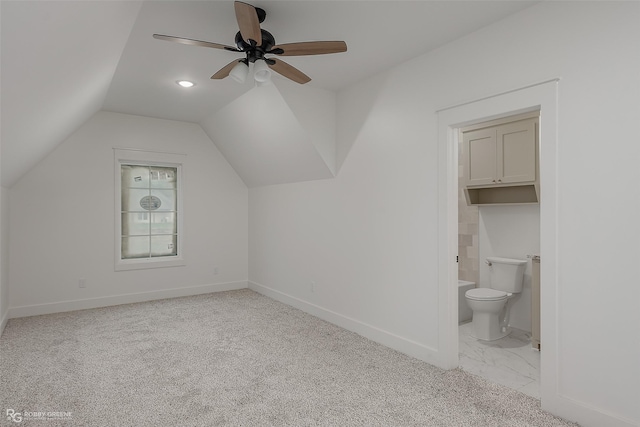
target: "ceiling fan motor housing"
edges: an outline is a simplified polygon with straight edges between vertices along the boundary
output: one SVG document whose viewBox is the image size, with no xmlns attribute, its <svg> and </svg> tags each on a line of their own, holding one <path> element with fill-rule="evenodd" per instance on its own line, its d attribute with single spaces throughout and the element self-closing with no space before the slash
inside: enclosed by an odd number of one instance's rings
<svg viewBox="0 0 640 427">
<path fill-rule="evenodd" d="M 269 32 L 261 28 L 262 44 L 259 46 L 254 46 L 244 40 L 240 32 L 237 32 L 235 38 L 235 43 L 238 49 L 246 53 L 249 62 L 255 62 L 256 59 L 262 59 L 265 53 L 268 53 L 276 43 L 273 35 Z"/>
</svg>

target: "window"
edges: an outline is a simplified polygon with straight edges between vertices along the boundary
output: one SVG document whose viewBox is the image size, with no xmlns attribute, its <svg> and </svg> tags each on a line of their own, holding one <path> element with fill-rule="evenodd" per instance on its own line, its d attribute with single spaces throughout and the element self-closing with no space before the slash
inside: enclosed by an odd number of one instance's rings
<svg viewBox="0 0 640 427">
<path fill-rule="evenodd" d="M 121 164 L 121 259 L 129 259 L 177 256 L 177 218 L 179 214 L 177 210 L 177 168 L 128 164 Z"/>
<path fill-rule="evenodd" d="M 183 155 L 129 150 L 115 150 L 116 160 L 116 270 L 124 270 L 184 265 L 184 257 L 182 251 L 182 228 L 183 216 L 181 199 Z"/>
</svg>

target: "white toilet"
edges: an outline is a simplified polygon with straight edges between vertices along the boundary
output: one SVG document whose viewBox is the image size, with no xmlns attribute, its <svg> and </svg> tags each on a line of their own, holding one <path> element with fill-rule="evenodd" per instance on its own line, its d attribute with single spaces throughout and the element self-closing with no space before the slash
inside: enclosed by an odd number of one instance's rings
<svg viewBox="0 0 640 427">
<path fill-rule="evenodd" d="M 508 326 L 510 310 L 514 295 L 522 291 L 524 275 L 527 261 L 522 260 L 494 257 L 487 257 L 487 263 L 490 268 L 489 288 L 476 288 L 468 290 L 465 294 L 466 302 L 473 312 L 472 321 L 472 336 L 481 340 L 492 341 L 507 336 L 510 332 Z"/>
</svg>

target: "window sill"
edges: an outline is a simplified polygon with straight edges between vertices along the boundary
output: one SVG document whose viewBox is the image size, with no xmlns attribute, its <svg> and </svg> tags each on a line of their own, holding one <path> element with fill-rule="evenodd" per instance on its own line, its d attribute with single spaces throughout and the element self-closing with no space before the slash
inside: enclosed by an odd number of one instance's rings
<svg viewBox="0 0 640 427">
<path fill-rule="evenodd" d="M 123 260 L 116 262 L 115 271 L 125 271 L 145 269 L 150 269 L 172 267 L 179 267 L 187 265 L 184 258 L 176 258 L 144 259 L 139 259 Z"/>
</svg>

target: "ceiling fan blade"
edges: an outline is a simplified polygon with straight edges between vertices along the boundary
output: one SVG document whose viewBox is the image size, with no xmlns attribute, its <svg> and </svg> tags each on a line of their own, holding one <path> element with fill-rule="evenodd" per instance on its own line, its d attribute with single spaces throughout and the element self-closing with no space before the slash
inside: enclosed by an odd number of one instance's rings
<svg viewBox="0 0 640 427">
<path fill-rule="evenodd" d="M 242 62 L 241 58 L 240 60 L 235 60 L 231 62 L 222 68 L 218 71 L 212 76 L 211 75 L 211 79 L 223 79 L 227 77 L 238 62 Z"/>
<path fill-rule="evenodd" d="M 229 50 L 239 52 L 237 48 L 221 44 L 184 38 L 165 35 L 155 34 L 152 36 L 157 39 L 189 45 L 207 47 L 212 48 Z"/>
<path fill-rule="evenodd" d="M 270 53 L 277 54 L 281 56 L 292 56 L 313 55 L 339 53 L 347 51 L 347 44 L 343 41 L 313 41 L 311 42 L 303 42 L 283 44 L 274 46 Z M 277 52 L 278 49 L 282 50 L 282 53 Z"/>
<path fill-rule="evenodd" d="M 270 68 L 280 74 L 292 80 L 297 83 L 304 84 L 312 80 L 306 75 L 296 68 L 283 61 L 273 58 L 269 58 L 267 62 Z M 273 62 L 273 64 L 270 63 Z"/>
<path fill-rule="evenodd" d="M 243 39 L 249 44 L 251 40 L 255 41 L 257 46 L 262 46 L 262 41 L 261 30 L 258 15 L 255 7 L 249 4 L 235 0 L 234 5 L 237 22 Z"/>
</svg>

